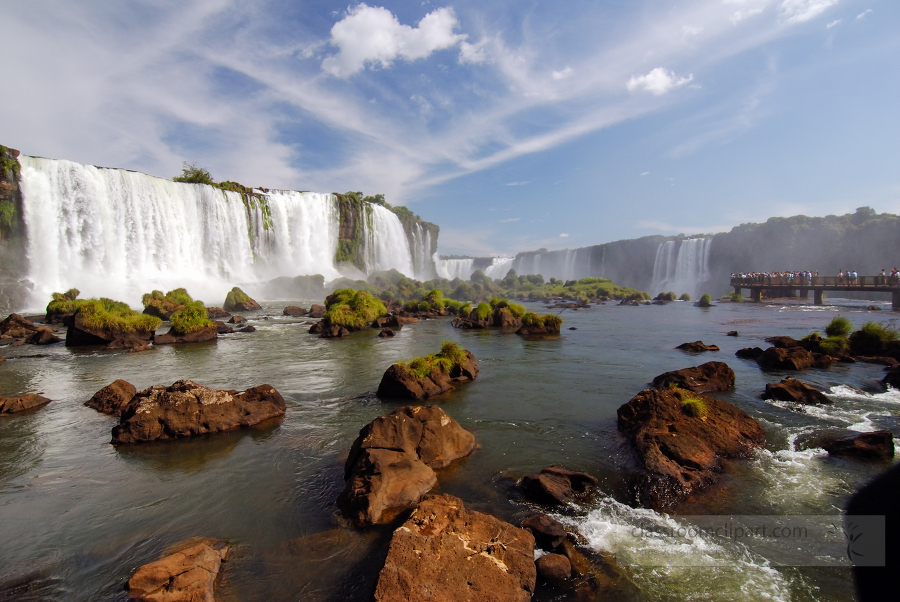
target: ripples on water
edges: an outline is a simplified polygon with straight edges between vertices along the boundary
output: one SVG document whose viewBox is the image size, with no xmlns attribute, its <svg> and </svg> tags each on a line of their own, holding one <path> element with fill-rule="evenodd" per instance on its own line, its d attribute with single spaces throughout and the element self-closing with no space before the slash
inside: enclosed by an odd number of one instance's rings
<svg viewBox="0 0 900 602">
<path fill-rule="evenodd" d="M 501 332 L 462 332 L 443 319 L 406 326 L 394 338 L 378 339 L 374 328 L 337 342 L 313 338 L 297 320 L 281 317 L 282 304 L 272 303 L 250 316 L 258 332 L 224 336 L 215 344 L 165 347 L 139 354 L 46 347 L 47 357 L 10 359 L 0 369 L 0 394 L 41 392 L 55 401 L 28 414 L 0 420 L 0 599 L 78 600 L 123 599 L 122 586 L 137 566 L 157 558 L 169 544 L 197 535 L 220 537 L 236 545 L 219 587 L 225 600 L 369 600 L 390 534 L 382 528 L 360 533 L 337 528 L 333 503 L 343 485 L 342 466 L 352 441 L 365 423 L 402 405 L 361 394 L 374 391 L 384 370 L 393 362 L 436 351 L 443 340 L 455 340 L 475 354 L 483 371 L 477 381 L 434 400 L 479 438 L 475 453 L 441 473 L 439 490 L 462 497 L 470 506 L 516 522 L 532 510 L 512 489 L 516 478 L 557 462 L 600 477 L 602 494 L 593 506 L 563 520 L 583 535 L 593 551 L 628 559 L 627 577 L 638 589 L 629 597 L 648 600 L 845 600 L 853 597 L 851 575 L 847 569 L 776 568 L 741 547 L 726 547 L 697 538 L 668 544 L 627 536 L 630 528 L 642 520 L 664 525 L 680 518 L 625 506 L 623 472 L 628 453 L 616 429 L 616 410 L 658 374 L 715 359 L 726 361 L 737 373 L 737 388 L 720 396 L 755 416 L 765 427 L 769 445 L 747 462 L 734 462 L 720 484 L 678 508 L 681 514 L 836 514 L 853 490 L 888 465 L 830 458 L 821 450 L 795 451 L 796 438 L 817 428 L 890 429 L 897 435 L 900 392 L 879 389 L 882 367 L 859 363 L 804 373 L 800 378 L 827 392 L 833 403 L 819 408 L 759 399 L 766 383 L 779 381 L 785 373 L 762 373 L 754 363 L 734 358 L 735 349 L 764 345 L 763 337 L 780 334 L 798 337 L 822 328 L 837 309 L 796 306 L 721 305 L 706 311 L 685 303 L 646 307 L 604 306 L 566 313 L 562 337 L 537 342 Z M 108 445 L 114 420 L 82 405 L 96 390 L 120 377 L 141 388 L 186 378 L 217 388 L 242 389 L 264 383 L 274 385 L 287 400 L 287 416 L 279 423 L 234 433 L 118 448 Z M 692 356 L 672 348 L 697 338 L 723 351 Z M 840 308 L 856 324 L 882 317 L 856 307 Z M 702 560 L 703 567 L 667 566 L 686 553 Z M 34 352 L 30 347 L 3 348 L 8 357 Z M 535 600 L 556 599 L 539 591 Z M 737 327 L 740 338 L 724 336 Z"/>
</svg>

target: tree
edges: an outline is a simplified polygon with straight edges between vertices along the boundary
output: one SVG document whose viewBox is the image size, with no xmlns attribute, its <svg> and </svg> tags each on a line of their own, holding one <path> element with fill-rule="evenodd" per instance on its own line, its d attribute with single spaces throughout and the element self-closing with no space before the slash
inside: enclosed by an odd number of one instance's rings
<svg viewBox="0 0 900 602">
<path fill-rule="evenodd" d="M 208 184 L 210 185 L 214 184 L 211 174 L 206 169 L 198 167 L 193 163 L 187 161 L 183 161 L 183 172 L 181 176 L 177 176 L 172 179 L 176 182 L 189 183 Z"/>
</svg>

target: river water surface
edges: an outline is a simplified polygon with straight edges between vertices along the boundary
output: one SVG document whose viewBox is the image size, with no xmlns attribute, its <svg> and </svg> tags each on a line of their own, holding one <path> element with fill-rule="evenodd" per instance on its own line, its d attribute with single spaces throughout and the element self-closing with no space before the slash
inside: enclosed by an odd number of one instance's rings
<svg viewBox="0 0 900 602">
<path fill-rule="evenodd" d="M 741 347 L 764 346 L 763 337 L 784 334 L 798 337 L 822 328 L 839 311 L 857 326 L 872 319 L 896 324 L 896 313 L 867 311 L 850 300 L 840 307 L 724 304 L 705 310 L 688 303 L 635 307 L 601 306 L 566 312 L 561 338 L 529 341 L 507 331 L 456 331 L 445 318 L 406 326 L 394 338 L 380 339 L 373 328 L 339 341 L 314 338 L 298 320 L 281 316 L 282 303 L 270 303 L 248 316 L 258 331 L 221 336 L 217 343 L 162 347 L 142 354 L 29 346 L 1 349 L 8 360 L 0 368 L 0 396 L 36 392 L 55 400 L 45 407 L 0 420 L 0 599 L 65 600 L 127 600 L 123 585 L 136 567 L 159 557 L 167 547 L 192 536 L 220 537 L 235 545 L 218 586 L 221 600 L 370 600 L 389 535 L 384 529 L 358 533 L 337 527 L 334 502 L 343 485 L 342 463 L 361 426 L 403 404 L 379 401 L 372 395 L 385 369 L 394 362 L 437 351 L 443 340 L 455 340 L 478 357 L 480 378 L 432 400 L 478 437 L 476 452 L 439 474 L 439 491 L 460 496 L 469 506 L 517 523 L 533 509 L 510 486 L 518 478 L 552 464 L 562 464 L 599 477 L 601 494 L 575 516 L 562 517 L 593 551 L 633 560 L 623 571 L 622 597 L 633 600 L 852 600 L 851 572 L 845 567 L 778 567 L 748 550 L 720 550 L 701 540 L 668 546 L 624 536 L 636 523 L 678 521 L 678 514 L 838 514 L 852 491 L 890 465 L 829 458 L 822 450 L 794 451 L 795 437 L 816 428 L 890 429 L 899 436 L 900 392 L 881 388 L 882 366 L 858 363 L 802 373 L 801 379 L 829 393 L 831 406 L 806 409 L 759 399 L 766 383 L 779 381 L 785 373 L 764 373 L 753 363 L 733 355 Z M 616 411 L 656 375 L 713 360 L 726 361 L 738 375 L 736 389 L 716 395 L 744 409 L 764 425 L 769 443 L 754 458 L 733 464 L 719 486 L 680 507 L 674 518 L 627 506 L 623 490 L 627 451 L 616 429 Z M 265 382 L 277 388 L 287 400 L 287 414 L 279 423 L 232 433 L 116 448 L 108 443 L 115 420 L 82 405 L 93 393 L 120 377 L 140 389 L 187 378 L 211 387 L 242 390 Z M 695 357 L 674 349 L 677 344 L 699 339 L 722 348 Z M 686 554 L 710 562 L 704 567 L 677 566 Z M 552 593 L 538 591 L 534 600 L 560 599 Z"/>
</svg>

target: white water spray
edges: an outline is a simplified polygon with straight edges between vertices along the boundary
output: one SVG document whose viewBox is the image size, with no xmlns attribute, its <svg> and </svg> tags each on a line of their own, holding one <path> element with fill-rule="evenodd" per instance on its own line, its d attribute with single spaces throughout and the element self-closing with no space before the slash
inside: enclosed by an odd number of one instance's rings
<svg viewBox="0 0 900 602">
<path fill-rule="evenodd" d="M 650 289 L 651 294 L 672 291 L 678 294 L 687 293 L 692 296 L 696 296 L 701 293 L 698 289 L 701 284 L 710 279 L 709 257 L 711 238 L 698 238 L 669 241 L 661 243 L 657 250 L 654 266 L 652 282 Z"/>
</svg>

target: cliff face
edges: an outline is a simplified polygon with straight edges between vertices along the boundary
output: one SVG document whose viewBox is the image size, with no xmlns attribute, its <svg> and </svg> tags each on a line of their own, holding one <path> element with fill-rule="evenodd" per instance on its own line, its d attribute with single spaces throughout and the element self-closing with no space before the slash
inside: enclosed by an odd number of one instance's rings
<svg viewBox="0 0 900 602">
<path fill-rule="evenodd" d="M 27 259 L 25 254 L 26 244 L 26 233 L 22 210 L 22 199 L 19 185 L 20 173 L 20 165 L 18 161 L 19 151 L 0 145 L 0 311 L 8 311 L 21 305 L 29 291 L 26 283 L 20 279 L 26 273 Z"/>
</svg>

